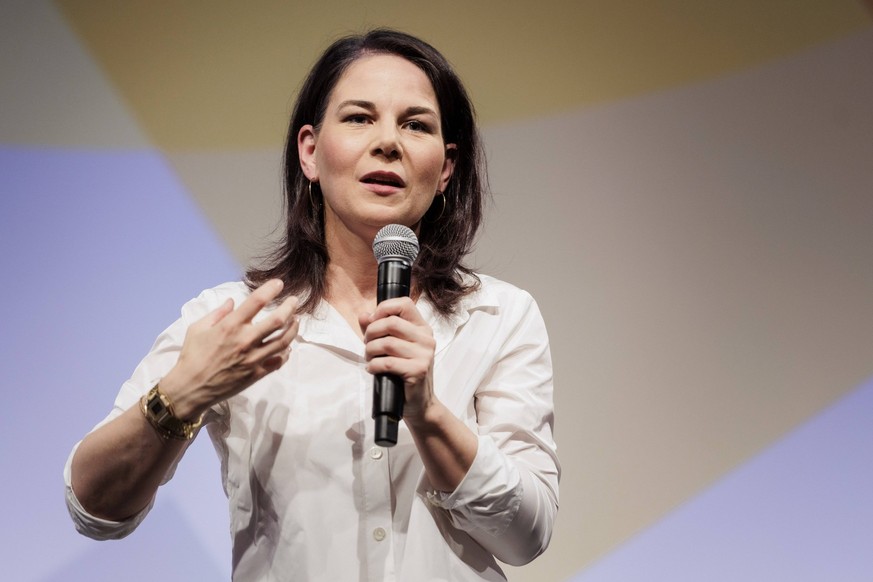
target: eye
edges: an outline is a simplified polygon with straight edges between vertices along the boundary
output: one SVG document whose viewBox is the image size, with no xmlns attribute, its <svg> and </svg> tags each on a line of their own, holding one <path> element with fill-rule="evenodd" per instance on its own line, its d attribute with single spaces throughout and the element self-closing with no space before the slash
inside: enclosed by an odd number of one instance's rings
<svg viewBox="0 0 873 582">
<path fill-rule="evenodd" d="M 367 115 L 363 113 L 354 113 L 348 115 L 344 118 L 344 122 L 352 124 L 363 124 L 367 123 L 368 119 Z"/>
<path fill-rule="evenodd" d="M 409 120 L 405 125 L 406 128 L 414 132 L 431 133 L 431 129 L 429 125 L 419 120 Z"/>
</svg>

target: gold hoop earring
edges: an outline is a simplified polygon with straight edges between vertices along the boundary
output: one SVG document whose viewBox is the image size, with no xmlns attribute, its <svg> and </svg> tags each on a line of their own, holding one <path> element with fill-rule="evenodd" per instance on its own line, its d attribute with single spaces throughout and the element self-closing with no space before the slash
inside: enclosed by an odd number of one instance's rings
<svg viewBox="0 0 873 582">
<path fill-rule="evenodd" d="M 313 182 L 309 180 L 308 187 L 308 194 L 310 202 L 310 204 L 313 210 L 317 212 L 319 208 L 316 204 L 313 198 L 312 191 Z"/>
<path fill-rule="evenodd" d="M 446 208 L 446 197 L 443 192 L 437 191 L 436 193 L 442 200 L 442 204 L 441 209 L 437 217 L 429 221 L 434 223 L 439 221 L 442 217 L 445 212 Z"/>
</svg>

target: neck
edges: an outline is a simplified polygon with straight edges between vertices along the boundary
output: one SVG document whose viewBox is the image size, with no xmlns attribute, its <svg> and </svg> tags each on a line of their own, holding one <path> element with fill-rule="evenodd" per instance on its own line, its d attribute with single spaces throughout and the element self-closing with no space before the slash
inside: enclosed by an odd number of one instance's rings
<svg viewBox="0 0 873 582">
<path fill-rule="evenodd" d="M 327 284 L 326 299 L 338 308 L 342 305 L 356 305 L 371 304 L 375 307 L 377 278 L 377 263 L 372 251 L 372 241 L 354 236 L 331 236 L 329 230 L 326 239 L 330 260 L 327 267 L 326 280 Z"/>
</svg>

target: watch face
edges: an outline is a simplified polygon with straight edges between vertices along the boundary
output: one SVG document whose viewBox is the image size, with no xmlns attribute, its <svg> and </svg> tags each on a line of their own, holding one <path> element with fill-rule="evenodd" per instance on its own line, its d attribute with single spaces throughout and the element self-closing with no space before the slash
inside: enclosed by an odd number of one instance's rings
<svg viewBox="0 0 873 582">
<path fill-rule="evenodd" d="M 149 400 L 147 404 L 150 413 L 155 417 L 159 417 L 165 411 L 165 407 L 163 403 L 160 398 L 156 396 Z"/>
</svg>

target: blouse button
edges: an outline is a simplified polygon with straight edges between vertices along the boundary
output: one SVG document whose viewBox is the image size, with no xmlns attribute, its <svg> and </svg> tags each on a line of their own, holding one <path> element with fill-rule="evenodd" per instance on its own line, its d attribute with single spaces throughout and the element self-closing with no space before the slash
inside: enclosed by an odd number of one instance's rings
<svg viewBox="0 0 873 582">
<path fill-rule="evenodd" d="M 370 449 L 370 457 L 374 460 L 378 460 L 382 458 L 383 454 L 382 449 L 379 447 L 374 447 Z"/>
<path fill-rule="evenodd" d="M 373 536 L 376 541 L 382 541 L 384 540 L 386 536 L 386 532 L 383 528 L 379 527 L 373 530 Z"/>
</svg>

